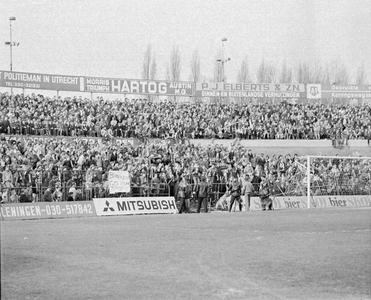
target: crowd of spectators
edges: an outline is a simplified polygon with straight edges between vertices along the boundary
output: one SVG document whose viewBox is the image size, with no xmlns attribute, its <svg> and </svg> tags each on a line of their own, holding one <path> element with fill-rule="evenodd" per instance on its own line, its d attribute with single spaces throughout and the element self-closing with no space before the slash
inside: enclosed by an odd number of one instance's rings
<svg viewBox="0 0 371 300">
<path fill-rule="evenodd" d="M 172 139 L 156 140 L 144 139 L 136 146 L 129 144 L 118 146 L 113 139 L 75 139 L 51 138 L 47 141 L 23 136 L 10 137 L 3 134 L 1 138 L 0 151 L 0 170 L 1 196 L 3 202 L 87 200 L 93 197 L 108 195 L 108 170 L 129 171 L 133 188 L 130 195 L 157 196 L 161 194 L 176 195 L 177 185 L 181 178 L 187 178 L 190 185 L 194 187 L 203 177 L 209 183 L 216 198 L 225 192 L 227 186 L 232 178 L 244 178 L 248 173 L 255 188 L 255 193 L 259 193 L 259 184 L 264 177 L 271 185 L 271 192 L 277 195 L 306 195 L 306 159 L 296 155 L 276 156 L 268 156 L 263 153 L 255 153 L 240 144 L 238 139 L 233 140 L 229 147 L 213 142 L 206 147 L 191 144 L 189 140 L 176 140 Z M 370 194 L 371 180 L 371 160 L 347 160 L 335 159 L 333 160 L 318 160 L 313 167 L 314 173 L 311 179 L 315 193 L 347 193 L 352 194 L 360 192 Z"/>
<path fill-rule="evenodd" d="M 22 95 L 10 95 L 6 93 L 0 93 L 0 133 L 30 135 L 115 137 L 156 138 L 180 138 L 201 139 L 205 138 L 228 139 L 328 139 L 339 141 L 346 146 L 348 139 L 371 139 L 371 107 L 367 105 L 353 105 L 321 104 L 290 104 L 286 102 L 275 104 L 193 103 L 188 103 L 172 101 L 150 101 L 143 99 L 116 101 L 103 100 L 101 97 L 95 100 L 79 98 L 46 97 L 34 94 L 28 96 Z"/>
</svg>

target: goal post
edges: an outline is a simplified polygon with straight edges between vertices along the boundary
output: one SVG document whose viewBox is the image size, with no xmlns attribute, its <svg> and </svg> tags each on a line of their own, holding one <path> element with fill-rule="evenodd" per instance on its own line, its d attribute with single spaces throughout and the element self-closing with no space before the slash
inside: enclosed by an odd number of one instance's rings
<svg viewBox="0 0 371 300">
<path fill-rule="evenodd" d="M 371 157 L 329 156 L 307 156 L 306 181 L 307 206 L 309 209 L 312 205 L 312 201 L 315 196 L 346 196 L 371 195 Z"/>
</svg>

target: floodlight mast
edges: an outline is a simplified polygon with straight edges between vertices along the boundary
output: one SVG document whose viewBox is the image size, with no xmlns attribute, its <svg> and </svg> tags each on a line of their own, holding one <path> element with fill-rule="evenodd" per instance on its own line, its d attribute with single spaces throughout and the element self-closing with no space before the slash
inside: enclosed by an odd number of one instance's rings
<svg viewBox="0 0 371 300">
<path fill-rule="evenodd" d="M 221 62 L 221 80 L 224 85 L 225 79 L 225 63 L 231 60 L 230 59 L 230 58 L 225 59 L 225 57 L 224 42 L 228 41 L 227 40 L 227 38 L 223 38 L 221 39 L 222 45 L 222 57 L 217 59 L 217 62 Z"/>
<path fill-rule="evenodd" d="M 16 21 L 16 17 L 12 16 L 13 17 L 9 17 L 10 27 L 10 42 L 5 42 L 5 46 L 6 45 L 10 46 L 10 71 L 13 71 L 13 62 L 12 58 L 13 54 L 12 55 L 13 46 L 17 46 L 20 44 L 18 43 L 13 42 L 12 35 L 12 21 Z M 13 95 L 13 88 L 11 88 L 11 92 Z"/>
<path fill-rule="evenodd" d="M 13 17 L 9 17 L 10 27 L 10 42 L 5 42 L 5 45 L 9 45 L 10 47 L 10 71 L 14 70 L 13 69 L 12 54 L 12 50 L 13 46 L 17 46 L 20 44 L 13 42 L 12 37 L 12 21 L 16 21 L 16 17 L 12 16 Z"/>
<path fill-rule="evenodd" d="M 228 41 L 227 40 L 227 38 L 223 38 L 221 39 L 222 45 L 222 58 L 217 59 L 218 62 L 221 62 L 222 66 L 221 65 L 222 69 L 222 81 L 224 84 L 225 80 L 225 63 L 226 63 L 232 59 L 228 58 L 225 58 L 224 42 Z"/>
<path fill-rule="evenodd" d="M 222 43 L 222 80 L 223 84 L 225 80 L 224 81 L 225 77 L 224 79 L 225 75 L 225 66 L 224 51 L 224 42 L 228 41 L 227 40 L 227 38 L 223 38 L 221 39 Z"/>
</svg>

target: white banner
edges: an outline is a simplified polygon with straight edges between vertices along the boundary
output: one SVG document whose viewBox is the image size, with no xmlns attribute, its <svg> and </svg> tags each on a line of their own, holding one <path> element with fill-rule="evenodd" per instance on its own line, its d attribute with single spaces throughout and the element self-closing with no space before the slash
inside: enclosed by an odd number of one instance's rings
<svg viewBox="0 0 371 300">
<path fill-rule="evenodd" d="M 129 172 L 127 171 L 114 171 L 110 170 L 108 175 L 109 189 L 110 194 L 121 193 L 126 193 L 130 192 L 130 179 Z"/>
<path fill-rule="evenodd" d="M 270 197 L 272 200 L 273 204 L 273 208 L 274 210 L 281 209 L 285 209 L 285 207 L 282 199 L 279 199 L 282 197 L 276 197 L 270 196 Z M 250 208 L 252 210 L 260 210 L 262 209 L 261 205 L 261 201 L 259 197 L 251 197 Z"/>
<path fill-rule="evenodd" d="M 174 197 L 130 197 L 126 198 L 97 198 L 93 199 L 94 204 L 97 216 L 123 215 L 142 214 L 176 214 L 178 211 Z"/>
<path fill-rule="evenodd" d="M 313 201 L 311 203 L 311 208 L 316 207 L 320 207 L 318 208 L 325 207 L 370 207 L 371 205 L 371 195 L 335 195 L 333 196 L 315 196 L 313 197 Z"/>
<path fill-rule="evenodd" d="M 371 195 L 338 195 L 336 196 L 315 196 L 311 198 L 310 208 L 336 207 L 364 207 L 371 206 Z M 307 196 L 277 197 L 270 196 L 273 201 L 273 205 L 274 209 L 307 209 L 308 205 Z M 251 197 L 251 210 L 261 210 L 260 198 L 256 197 Z"/>
</svg>

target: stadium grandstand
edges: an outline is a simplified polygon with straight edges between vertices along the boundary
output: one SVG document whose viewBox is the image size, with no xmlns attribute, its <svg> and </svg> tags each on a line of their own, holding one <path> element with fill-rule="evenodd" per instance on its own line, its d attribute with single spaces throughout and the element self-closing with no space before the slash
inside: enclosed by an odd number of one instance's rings
<svg viewBox="0 0 371 300">
<path fill-rule="evenodd" d="M 225 193 L 232 179 L 237 177 L 242 181 L 247 174 L 254 185 L 254 193 L 258 195 L 261 181 L 266 179 L 269 183 L 271 193 L 278 196 L 305 196 L 306 156 L 278 151 L 251 150 L 245 142 L 257 142 L 266 140 L 273 147 L 279 142 L 328 141 L 336 149 L 349 148 L 348 140 L 361 140 L 369 148 L 371 136 L 371 108 L 367 105 L 322 104 L 293 104 L 287 101 L 276 103 L 228 103 L 224 102 L 204 103 L 134 99 L 119 101 L 104 100 L 100 98 L 93 100 L 80 97 L 48 97 L 34 93 L 30 95 L 1 93 L 0 105 L 1 161 L 1 203 L 53 201 L 67 201 L 90 200 L 96 197 L 125 196 L 176 196 L 180 177 L 188 178 L 190 197 L 203 176 L 210 185 L 209 197 L 212 205 Z M 317 161 L 313 172 L 314 182 L 321 181 L 323 188 L 316 188 L 316 195 L 357 194 L 370 194 L 371 162 L 366 160 L 351 164 L 347 160 L 336 159 L 327 161 Z M 130 175 L 132 189 L 129 193 L 109 194 L 108 175 L 110 170 L 127 171 Z M 355 190 L 355 182 L 359 182 L 361 177 L 364 188 Z"/>
</svg>

